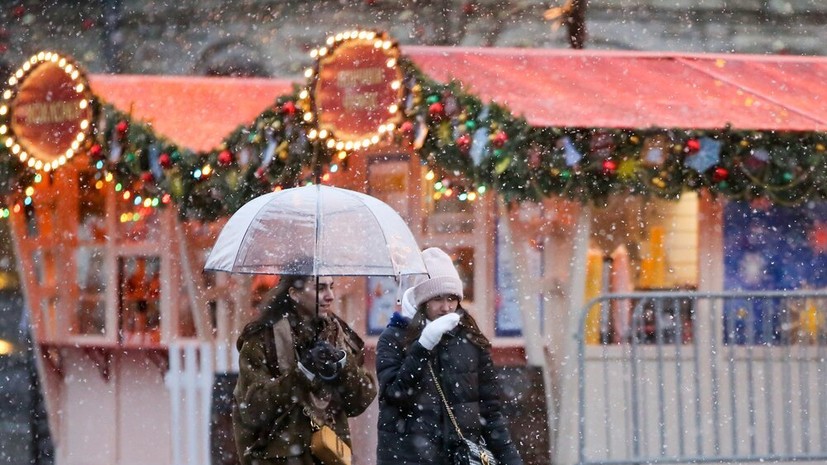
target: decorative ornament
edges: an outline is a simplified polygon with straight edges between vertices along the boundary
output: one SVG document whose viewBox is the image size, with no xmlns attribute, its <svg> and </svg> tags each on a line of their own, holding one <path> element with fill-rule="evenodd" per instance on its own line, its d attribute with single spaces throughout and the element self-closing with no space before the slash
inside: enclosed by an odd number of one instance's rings
<svg viewBox="0 0 827 465">
<path fill-rule="evenodd" d="M 602 166 L 604 175 L 612 175 L 616 173 L 617 167 L 618 166 L 616 162 L 610 159 L 607 159 L 603 161 Z"/>
<path fill-rule="evenodd" d="M 461 135 L 456 141 L 456 144 L 458 148 L 462 153 L 467 154 L 471 146 L 472 141 L 470 136 L 466 133 Z"/>
<path fill-rule="evenodd" d="M 158 160 L 160 166 L 165 169 L 169 169 L 172 165 L 173 164 L 172 159 L 169 154 L 165 153 L 161 153 Z"/>
<path fill-rule="evenodd" d="M 491 140 L 492 145 L 496 148 L 502 148 L 508 140 L 507 134 L 503 131 L 497 131 L 492 137 L 492 142 Z"/>
<path fill-rule="evenodd" d="M 713 181 L 717 183 L 722 182 L 727 180 L 729 176 L 729 172 L 726 168 L 722 167 L 717 167 L 713 172 Z"/>
<path fill-rule="evenodd" d="M 441 121 L 445 115 L 444 105 L 440 102 L 435 102 L 430 105 L 428 110 L 431 118 L 436 121 Z"/>
<path fill-rule="evenodd" d="M 557 141 L 556 145 L 563 148 L 565 160 L 567 166 L 573 166 L 579 162 L 583 158 L 582 154 L 578 152 L 569 136 L 565 136 Z"/>
<path fill-rule="evenodd" d="M 629 180 L 634 178 L 637 172 L 639 164 L 638 160 L 632 159 L 624 159 L 618 164 L 617 169 L 617 173 L 618 177 L 624 180 Z"/>
<path fill-rule="evenodd" d="M 149 183 L 154 181 L 154 177 L 152 173 L 149 171 L 145 171 L 143 172 L 142 172 L 140 177 L 141 181 L 146 182 L 144 183 Z"/>
<path fill-rule="evenodd" d="M 666 158 L 668 142 L 668 138 L 664 135 L 660 134 L 655 136 L 647 138 L 644 141 L 643 147 L 641 151 L 643 165 L 650 167 L 658 167 L 663 164 Z"/>
<path fill-rule="evenodd" d="M 220 166 L 224 167 L 228 166 L 232 163 L 233 159 L 233 154 L 228 150 L 222 150 L 218 155 L 217 160 Z"/>
<path fill-rule="evenodd" d="M 2 91 L 0 101 L 0 147 L 26 166 L 38 171 L 51 171 L 63 165 L 81 151 L 87 140 L 93 134 L 95 102 L 84 73 L 72 59 L 52 52 L 40 52 L 30 58 L 5 81 L 9 87 Z"/>
<path fill-rule="evenodd" d="M 701 147 L 701 142 L 697 139 L 689 139 L 686 143 L 686 149 L 687 153 L 692 154 L 694 154 L 699 151 Z"/>
<path fill-rule="evenodd" d="M 607 131 L 603 130 L 599 130 L 594 132 L 589 142 L 589 152 L 596 157 L 601 159 L 611 157 L 615 150 L 615 144 L 613 135 Z"/>
<path fill-rule="evenodd" d="M 297 108 L 295 102 L 291 101 L 293 100 L 288 100 L 281 105 L 281 112 L 286 115 L 291 116 L 289 117 L 295 116 Z"/>
<path fill-rule="evenodd" d="M 722 142 L 716 140 L 708 137 L 704 137 L 699 140 L 693 139 L 687 142 L 687 147 L 694 146 L 693 141 L 697 142 L 697 150 L 695 155 L 685 161 L 685 164 L 700 173 L 703 173 L 720 161 L 720 154 Z"/>
<path fill-rule="evenodd" d="M 410 120 L 406 120 L 400 125 L 399 130 L 402 135 L 407 139 L 411 139 L 413 137 L 414 129 L 414 124 Z"/>
<path fill-rule="evenodd" d="M 102 147 L 98 144 L 93 144 L 89 149 L 89 154 L 92 159 L 97 161 L 103 159 L 103 152 Z"/>
<path fill-rule="evenodd" d="M 121 138 L 125 137 L 129 127 L 128 122 L 124 120 L 120 120 L 117 124 L 115 128 L 119 137 Z"/>
<path fill-rule="evenodd" d="M 312 50 L 310 55 L 316 62 L 304 72 L 309 84 L 299 94 L 300 106 L 305 109 L 302 119 L 307 128 L 307 136 L 310 140 L 319 139 L 323 147 L 337 151 L 361 150 L 378 143 L 401 123 L 405 101 L 404 75 L 399 63 L 401 54 L 397 44 L 385 33 L 367 30 L 353 30 L 328 37 L 324 46 Z"/>
</svg>

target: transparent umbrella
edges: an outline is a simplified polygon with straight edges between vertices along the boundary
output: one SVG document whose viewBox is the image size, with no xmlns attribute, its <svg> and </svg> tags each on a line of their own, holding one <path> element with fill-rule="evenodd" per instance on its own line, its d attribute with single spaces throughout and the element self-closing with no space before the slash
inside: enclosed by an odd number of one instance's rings
<svg viewBox="0 0 827 465">
<path fill-rule="evenodd" d="M 403 219 L 388 205 L 372 196 L 344 189 L 316 184 L 266 194 L 252 200 L 240 208 L 229 220 L 222 230 L 205 264 L 205 269 L 238 273 L 303 275 L 310 276 L 397 276 L 427 274 L 413 235 Z"/>
</svg>

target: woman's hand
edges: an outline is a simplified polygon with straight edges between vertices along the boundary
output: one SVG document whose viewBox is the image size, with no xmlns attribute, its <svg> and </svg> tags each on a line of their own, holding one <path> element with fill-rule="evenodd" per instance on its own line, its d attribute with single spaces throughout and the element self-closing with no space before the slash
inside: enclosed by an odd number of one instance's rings
<svg viewBox="0 0 827 465">
<path fill-rule="evenodd" d="M 450 313 L 445 315 L 444 315 L 431 322 L 427 323 L 420 336 L 419 340 L 420 344 L 428 350 L 432 350 L 439 342 L 445 333 L 455 328 L 458 324 L 461 316 L 457 313 Z"/>
</svg>

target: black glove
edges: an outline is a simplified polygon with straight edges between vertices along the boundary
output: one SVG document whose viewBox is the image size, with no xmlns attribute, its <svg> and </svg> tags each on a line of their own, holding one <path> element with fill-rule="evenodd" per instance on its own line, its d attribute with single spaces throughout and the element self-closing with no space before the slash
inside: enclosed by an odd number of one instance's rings
<svg viewBox="0 0 827 465">
<path fill-rule="evenodd" d="M 331 381 L 338 378 L 345 361 L 345 351 L 338 349 L 327 341 L 318 341 L 308 350 L 304 351 L 300 358 L 300 362 L 305 369 L 318 376 L 325 381 Z"/>
</svg>

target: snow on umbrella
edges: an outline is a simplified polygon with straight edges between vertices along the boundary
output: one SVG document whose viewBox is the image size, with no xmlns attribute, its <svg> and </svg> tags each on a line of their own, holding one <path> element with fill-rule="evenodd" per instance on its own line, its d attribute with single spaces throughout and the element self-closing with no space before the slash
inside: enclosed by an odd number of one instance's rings
<svg viewBox="0 0 827 465">
<path fill-rule="evenodd" d="M 206 270 L 259 274 L 281 274 L 315 276 L 397 276 L 427 274 L 417 243 L 405 222 L 390 206 L 372 196 L 344 189 L 316 184 L 266 194 L 252 200 L 243 206 L 231 217 L 223 228 L 205 264 Z"/>
</svg>

